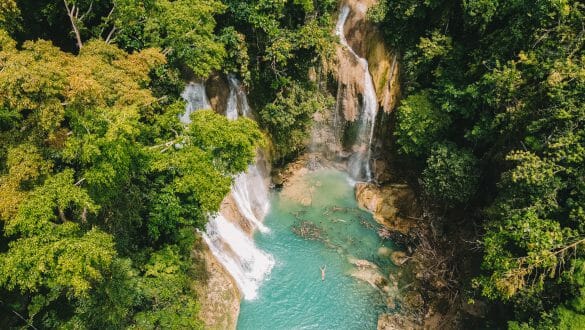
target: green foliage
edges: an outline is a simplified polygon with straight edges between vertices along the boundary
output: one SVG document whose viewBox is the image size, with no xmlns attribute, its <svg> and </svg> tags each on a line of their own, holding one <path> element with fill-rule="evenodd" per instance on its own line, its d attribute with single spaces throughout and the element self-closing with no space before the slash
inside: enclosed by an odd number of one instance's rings
<svg viewBox="0 0 585 330">
<path fill-rule="evenodd" d="M 238 73 L 240 77 L 242 77 L 244 83 L 249 83 L 251 76 L 248 66 L 250 61 L 248 51 L 248 46 L 246 42 L 246 37 L 230 26 L 222 30 L 220 39 L 226 48 L 227 56 L 223 68 L 225 73 Z"/>
<path fill-rule="evenodd" d="M 426 167 L 422 173 L 423 183 L 425 190 L 428 194 L 436 199 L 444 201 L 449 204 L 462 204 L 468 202 L 470 198 L 474 195 L 478 187 L 478 163 L 473 154 L 468 151 L 459 149 L 455 146 L 451 144 L 440 144 L 433 147 L 430 155 L 427 159 Z"/>
<path fill-rule="evenodd" d="M 264 137 L 260 132 L 256 123 L 252 120 L 243 117 L 236 120 L 232 121 L 209 110 L 205 111 L 196 111 L 192 116 L 192 122 L 188 130 L 189 143 L 199 148 L 209 154 L 213 156 L 213 164 L 216 169 L 225 174 L 235 174 L 246 170 L 251 160 L 255 157 L 257 147 L 264 145 Z"/>
<path fill-rule="evenodd" d="M 171 62 L 177 61 L 187 66 L 196 77 L 203 78 L 208 76 L 212 70 L 220 69 L 225 55 L 225 49 L 214 34 L 216 22 L 213 16 L 222 12 L 225 8 L 220 1 L 214 0 L 207 1 L 187 0 L 170 1 L 166 0 L 161 0 L 145 2 L 130 0 L 117 0 L 112 23 L 115 28 L 115 40 L 122 48 L 130 50 L 151 47 L 162 47 L 168 55 Z"/>
<path fill-rule="evenodd" d="M 203 228 L 209 214 L 217 211 L 221 202 L 230 189 L 233 175 L 242 171 L 254 160 L 256 148 L 263 144 L 264 137 L 254 122 L 248 119 L 230 121 L 219 115 L 206 111 L 195 112 L 190 126 L 181 125 L 177 116 L 184 108 L 184 103 L 159 103 L 148 88 L 152 77 L 166 75 L 166 57 L 157 50 L 148 48 L 130 54 L 102 41 L 87 41 L 77 56 L 63 52 L 47 41 L 25 42 L 19 51 L 7 36 L 0 52 L 0 169 L 0 240 L 5 248 L 0 253 L 0 288 L 9 295 L 2 302 L 10 305 L 33 326 L 47 328 L 202 328 L 197 318 L 198 304 L 191 289 L 194 279 L 189 269 L 193 239 L 186 239 L 186 232 L 193 236 L 194 228 Z M 9 323 L 18 326 L 22 320 L 8 316 Z"/>
<path fill-rule="evenodd" d="M 482 275 L 473 282 L 478 291 L 496 302 L 508 302 L 517 308 L 504 317 L 517 318 L 510 328 L 568 328 L 581 322 L 582 311 L 570 305 L 583 297 L 579 284 L 579 276 L 566 267 L 571 258 L 578 264 L 582 262 L 585 233 L 585 186 L 584 182 L 585 118 L 584 104 L 585 85 L 582 25 L 585 15 L 585 6 L 579 1 L 492 1 L 484 0 L 438 1 L 387 0 L 371 16 L 380 22 L 389 42 L 404 52 L 403 75 L 407 96 L 397 115 L 398 146 L 408 155 L 426 158 L 427 164 L 437 163 L 437 154 L 427 157 L 431 141 L 447 139 L 457 145 L 457 149 L 473 147 L 473 154 L 481 157 L 482 163 L 469 161 L 470 172 L 482 174 L 481 181 L 487 185 L 475 195 L 485 216 L 484 223 Z M 423 174 L 426 189 L 442 187 L 430 184 L 446 172 L 427 169 Z M 429 113 L 441 113 L 445 118 L 433 118 Z M 421 105 L 412 106 L 413 97 Z M 437 196 L 442 194 L 438 188 L 433 194 Z M 420 113 L 417 109 L 434 109 Z"/>
<path fill-rule="evenodd" d="M 420 93 L 410 95 L 402 101 L 397 111 L 397 118 L 398 122 L 395 133 L 400 150 L 404 154 L 415 156 L 423 156 L 428 154 L 433 144 L 442 138 L 445 131 L 449 125 L 449 117 L 443 113 L 431 102 L 429 91 L 421 91 Z"/>
<path fill-rule="evenodd" d="M 309 136 L 309 129 L 311 126 L 313 114 L 318 111 L 322 111 L 333 106 L 334 101 L 331 97 L 313 89 L 308 89 L 298 85 L 294 85 L 278 94 L 276 101 L 268 105 L 260 111 L 261 121 L 264 126 L 268 128 L 278 152 L 278 156 L 282 158 L 287 157 L 299 152 L 306 144 L 306 140 Z"/>
<path fill-rule="evenodd" d="M 236 67 L 232 64 L 234 60 L 227 61 L 224 70 L 228 72 L 238 72 L 245 82 L 249 83 L 253 108 L 258 109 L 261 125 L 269 130 L 279 158 L 294 155 L 299 149 L 306 136 L 309 118 L 316 108 L 322 107 L 329 101 L 307 86 L 313 84 L 308 78 L 308 71 L 317 67 L 323 68 L 323 77 L 332 66 L 335 42 L 331 33 L 332 22 L 331 13 L 336 8 L 336 1 L 330 0 L 304 1 L 226 0 L 227 10 L 225 16 L 226 27 L 222 30 L 228 53 L 228 59 L 235 59 Z M 301 88 L 312 90 L 304 93 L 316 96 L 316 102 L 309 102 L 310 97 L 301 95 Z M 250 60 L 245 70 L 241 63 L 243 59 Z"/>
<path fill-rule="evenodd" d="M 0 4 L 0 29 L 13 30 L 17 29 L 18 20 L 20 15 L 20 11 L 17 4 L 14 0 L 3 0 Z"/>
<path fill-rule="evenodd" d="M 198 304 L 194 298 L 194 293 L 189 288 L 188 265 L 182 258 L 178 246 L 167 246 L 152 255 L 144 270 L 144 276 L 139 285 L 146 297 L 155 303 L 150 310 L 136 314 L 136 324 L 131 328 L 144 329 L 166 328 L 171 329 L 178 328 L 203 329 L 202 324 L 197 320 Z"/>
</svg>

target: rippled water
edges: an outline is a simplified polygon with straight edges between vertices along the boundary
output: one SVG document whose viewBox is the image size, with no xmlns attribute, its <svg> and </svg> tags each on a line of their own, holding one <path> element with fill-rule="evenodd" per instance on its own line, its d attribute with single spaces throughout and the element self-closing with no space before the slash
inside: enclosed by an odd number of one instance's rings
<svg viewBox="0 0 585 330">
<path fill-rule="evenodd" d="M 265 220 L 265 225 L 271 229 L 270 233 L 257 233 L 255 238 L 257 246 L 274 257 L 276 264 L 269 276 L 262 285 L 255 300 L 243 300 L 237 329 L 376 329 L 378 315 L 386 309 L 382 295 L 371 286 L 348 275 L 354 266 L 349 262 L 349 258 L 366 259 L 378 263 L 385 274 L 391 269 L 390 261 L 377 256 L 378 248 L 385 245 L 390 248 L 389 242 L 382 242 L 376 232 L 376 225 L 369 214 L 358 209 L 353 190 L 346 174 L 332 170 L 321 170 L 304 176 L 313 188 L 311 206 L 305 206 L 290 200 L 286 200 L 277 192 L 272 193 L 272 208 Z M 291 227 L 302 220 L 316 224 L 322 231 L 324 240 L 309 240 L 301 238 L 292 232 Z M 320 268 L 326 264 L 326 279 L 322 282 Z"/>
</svg>

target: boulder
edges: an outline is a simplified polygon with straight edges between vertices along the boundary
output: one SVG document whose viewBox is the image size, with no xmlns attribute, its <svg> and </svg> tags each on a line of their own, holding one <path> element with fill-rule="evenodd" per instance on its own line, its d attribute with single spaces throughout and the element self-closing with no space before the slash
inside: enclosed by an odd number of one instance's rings
<svg viewBox="0 0 585 330">
<path fill-rule="evenodd" d="M 227 102 L 229 95 L 229 91 L 230 91 L 228 83 L 224 76 L 219 74 L 214 74 L 207 80 L 205 84 L 208 97 L 210 104 L 215 112 L 219 114 L 225 115 L 227 106 Z"/>
<path fill-rule="evenodd" d="M 357 183 L 355 191 L 359 207 L 372 213 L 375 220 L 386 228 L 391 231 L 397 231 L 407 236 L 411 229 L 417 227 L 417 220 L 420 216 L 421 212 L 416 200 L 415 194 L 409 186 L 402 184 L 396 184 L 379 187 L 369 183 Z"/>
<path fill-rule="evenodd" d="M 354 259 L 349 258 L 349 262 L 356 266 L 349 274 L 354 277 L 365 282 L 369 283 L 372 287 L 383 290 L 383 288 L 387 282 L 387 281 L 382 274 L 378 266 L 371 262 L 366 260 Z"/>
</svg>

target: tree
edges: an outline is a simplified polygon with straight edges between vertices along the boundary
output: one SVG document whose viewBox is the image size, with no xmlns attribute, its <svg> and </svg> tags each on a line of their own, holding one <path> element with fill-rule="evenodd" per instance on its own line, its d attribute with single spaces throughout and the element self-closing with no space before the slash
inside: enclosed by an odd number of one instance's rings
<svg viewBox="0 0 585 330">
<path fill-rule="evenodd" d="M 221 202 L 230 189 L 233 175 L 244 170 L 254 160 L 256 148 L 263 143 L 264 137 L 254 122 L 244 118 L 231 122 L 219 115 L 205 111 L 196 113 L 190 126 L 181 125 L 177 114 L 184 109 L 184 103 L 160 103 L 148 88 L 152 70 L 163 68 L 167 58 L 159 51 L 151 48 L 129 54 L 103 41 L 85 41 L 77 56 L 65 53 L 46 41 L 25 42 L 19 50 L 7 35 L 2 34 L 3 42 L 0 51 L 0 217 L 1 224 L 0 287 L 3 293 L 2 304 L 13 308 L 16 313 L 6 317 L 9 326 L 27 324 L 36 327 L 115 328 L 202 327 L 197 318 L 198 305 L 190 288 L 194 279 L 188 272 L 193 238 L 194 228 L 203 228 L 209 215 L 217 211 Z"/>
<path fill-rule="evenodd" d="M 420 93 L 411 95 L 402 101 L 397 111 L 397 118 L 398 122 L 395 133 L 400 151 L 405 154 L 413 156 L 423 156 L 428 154 L 435 141 L 440 140 L 446 129 L 448 128 L 450 120 L 448 116 L 440 111 L 431 101 L 429 91 L 421 91 Z"/>
<path fill-rule="evenodd" d="M 482 158 L 482 162 L 466 161 L 486 187 L 476 193 L 477 209 L 470 208 L 465 217 L 473 219 L 472 214 L 484 214 L 475 224 L 485 227 L 485 233 L 479 238 L 483 243 L 483 259 L 480 276 L 474 281 L 478 293 L 491 299 L 496 304 L 508 303 L 510 313 L 502 318 L 515 319 L 509 326 L 525 328 L 542 323 L 542 327 L 567 327 L 569 320 L 580 323 L 580 308 L 571 307 L 571 302 L 578 301 L 583 295 L 579 288 L 580 276 L 568 265 L 582 263 L 585 222 L 584 173 L 583 97 L 584 93 L 582 25 L 585 9 L 580 1 L 424 1 L 399 0 L 385 2 L 371 15 L 380 22 L 389 42 L 403 51 L 406 105 L 398 110 L 396 131 L 398 146 L 406 155 L 424 158 L 429 166 L 422 173 L 427 190 L 442 186 L 433 182 L 446 173 L 438 170 L 437 153 L 427 153 L 430 142 L 447 138 L 459 148 L 473 146 L 473 153 Z M 435 117 L 428 113 L 439 113 L 446 118 Z M 412 106 L 412 100 L 417 100 L 418 106 Z M 432 192 L 437 198 L 442 191 Z"/>
<path fill-rule="evenodd" d="M 461 150 L 452 144 L 448 143 L 446 144 L 438 144 L 433 147 L 430 155 L 427 159 L 426 166 L 422 174 L 424 188 L 427 193 L 434 198 L 446 202 L 449 206 L 466 203 L 475 193 L 478 187 L 478 181 L 479 177 L 477 161 L 471 152 L 465 150 Z"/>
<path fill-rule="evenodd" d="M 220 68 L 226 55 L 223 44 L 219 42 L 214 34 L 216 23 L 214 16 L 223 12 L 225 8 L 221 2 L 216 0 L 202 2 L 195 0 L 180 0 L 176 1 L 160 0 L 149 2 L 139 2 L 131 0 L 118 0 L 112 16 L 112 22 L 115 29 L 111 39 L 126 50 L 137 50 L 149 47 L 159 47 L 163 49 L 171 61 L 186 65 L 192 72 L 195 77 L 206 78 L 212 71 Z"/>
<path fill-rule="evenodd" d="M 331 97 L 311 88 L 306 90 L 300 85 L 295 84 L 279 93 L 276 100 L 264 108 L 260 110 L 261 123 L 269 130 L 278 152 L 278 157 L 284 158 L 292 155 L 298 152 L 305 146 L 314 113 L 323 109 L 329 108 L 333 106 L 333 101 Z"/>
</svg>

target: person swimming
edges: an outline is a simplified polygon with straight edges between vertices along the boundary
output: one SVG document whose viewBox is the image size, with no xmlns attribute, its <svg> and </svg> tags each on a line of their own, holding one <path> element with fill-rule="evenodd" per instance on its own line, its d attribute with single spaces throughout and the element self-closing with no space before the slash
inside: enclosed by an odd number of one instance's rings
<svg viewBox="0 0 585 330">
<path fill-rule="evenodd" d="M 325 264 L 324 266 L 320 267 L 322 280 L 323 281 L 325 280 L 325 276 L 326 266 Z"/>
</svg>

